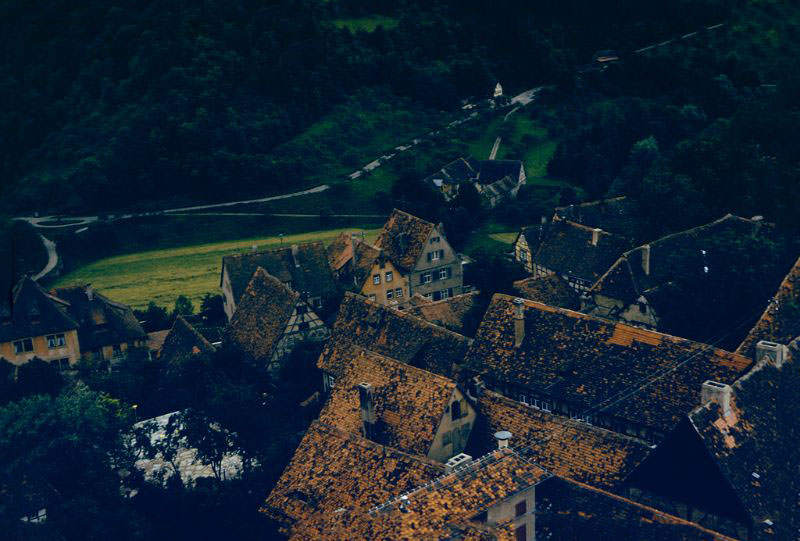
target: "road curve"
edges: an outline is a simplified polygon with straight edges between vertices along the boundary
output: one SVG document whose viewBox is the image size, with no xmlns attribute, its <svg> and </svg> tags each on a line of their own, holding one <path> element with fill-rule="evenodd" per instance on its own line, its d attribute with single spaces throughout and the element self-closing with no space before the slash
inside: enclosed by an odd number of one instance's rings
<svg viewBox="0 0 800 541">
<path fill-rule="evenodd" d="M 54 242 L 39 234 L 39 236 L 47 251 L 48 255 L 48 260 L 46 265 L 39 273 L 31 278 L 36 281 L 42 278 L 52 271 L 58 265 L 58 256 L 55 242 Z"/>
</svg>

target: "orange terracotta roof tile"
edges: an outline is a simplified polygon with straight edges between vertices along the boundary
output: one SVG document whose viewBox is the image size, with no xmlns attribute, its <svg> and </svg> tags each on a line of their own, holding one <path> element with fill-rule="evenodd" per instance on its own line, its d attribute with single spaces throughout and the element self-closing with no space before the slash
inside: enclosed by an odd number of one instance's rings
<svg viewBox="0 0 800 541">
<path fill-rule="evenodd" d="M 329 399 L 318 418 L 321 422 L 352 434 L 362 434 L 362 422 L 358 385 L 364 383 L 371 384 L 379 434 L 375 437 L 381 443 L 415 455 L 427 456 L 432 444 L 441 419 L 455 389 L 455 383 L 448 379 L 366 350 L 358 348 L 353 352 L 341 377 L 337 379 Z"/>
<path fill-rule="evenodd" d="M 538 278 L 532 277 L 517 281 L 513 283 L 514 289 L 524 298 L 552 306 L 576 310 L 580 308 L 580 298 L 576 291 L 562 278 L 556 274 L 552 274 L 547 276 Z"/>
<path fill-rule="evenodd" d="M 384 226 L 376 241 L 375 245 L 399 268 L 405 271 L 413 269 L 422 253 L 428 237 L 435 227 L 432 223 L 402 211 L 394 209 Z"/>
<path fill-rule="evenodd" d="M 464 333 L 465 319 L 475 307 L 480 293 L 476 291 L 437 301 L 422 302 L 418 299 L 419 295 L 412 297 L 412 306 L 407 309 L 407 313 L 458 333 Z"/>
</svg>

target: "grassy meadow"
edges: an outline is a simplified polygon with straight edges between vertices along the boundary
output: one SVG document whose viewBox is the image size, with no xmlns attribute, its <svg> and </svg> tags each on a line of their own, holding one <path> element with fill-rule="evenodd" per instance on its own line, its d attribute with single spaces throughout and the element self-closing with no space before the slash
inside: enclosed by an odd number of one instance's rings
<svg viewBox="0 0 800 541">
<path fill-rule="evenodd" d="M 186 295 L 198 306 L 201 298 L 207 293 L 219 292 L 219 276 L 222 256 L 229 254 L 250 251 L 254 245 L 260 250 L 298 243 L 316 241 L 329 242 L 343 231 L 364 231 L 368 240 L 373 241 L 378 231 L 352 228 L 309 232 L 284 236 L 282 244 L 278 236 L 260 237 L 133 253 L 99 260 L 82 267 L 62 277 L 55 283 L 56 287 L 77 283 L 92 283 L 97 290 L 113 299 L 130 305 L 135 308 L 144 308 L 151 300 L 162 306 L 172 307 L 178 295 Z"/>
</svg>

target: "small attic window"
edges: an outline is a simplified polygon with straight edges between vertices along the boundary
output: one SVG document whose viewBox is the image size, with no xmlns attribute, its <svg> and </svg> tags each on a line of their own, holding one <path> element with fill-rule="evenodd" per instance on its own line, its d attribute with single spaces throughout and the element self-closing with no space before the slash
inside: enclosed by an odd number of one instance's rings
<svg viewBox="0 0 800 541">
<path fill-rule="evenodd" d="M 645 314 L 647 313 L 648 308 L 647 304 L 643 301 L 638 301 L 638 309 L 640 313 Z"/>
</svg>

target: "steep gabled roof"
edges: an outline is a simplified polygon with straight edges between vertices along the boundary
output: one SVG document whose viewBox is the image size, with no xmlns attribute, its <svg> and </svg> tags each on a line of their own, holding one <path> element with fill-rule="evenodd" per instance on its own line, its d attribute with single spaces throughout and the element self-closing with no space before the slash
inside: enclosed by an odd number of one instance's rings
<svg viewBox="0 0 800 541">
<path fill-rule="evenodd" d="M 513 182 L 516 183 L 523 167 L 522 161 L 516 160 L 484 160 L 479 163 L 479 169 L 477 180 L 480 184 L 491 184 L 501 180 L 505 177 L 510 177 Z"/>
<path fill-rule="evenodd" d="M 113 301 L 93 290 L 89 284 L 77 286 L 65 287 L 54 290 L 56 296 L 68 302 L 67 309 L 73 319 L 79 322 L 78 334 L 80 346 L 83 351 L 90 351 L 106 346 L 146 339 L 147 335 L 143 328 L 139 323 L 129 306 Z"/>
<path fill-rule="evenodd" d="M 620 484 L 627 476 L 649 453 L 650 448 L 641 441 L 581 422 L 540 410 L 509 399 L 491 391 L 486 391 L 478 398 L 478 411 L 486 419 L 485 434 L 476 433 L 475 437 L 482 437 L 484 444 L 494 444 L 493 434 L 501 430 L 510 431 L 513 435 L 510 444 L 517 450 L 525 449 L 525 457 L 554 474 L 604 488 L 612 488 Z"/>
<path fill-rule="evenodd" d="M 268 251 L 243 253 L 223 257 L 223 269 L 227 269 L 234 298 L 238 302 L 257 268 L 262 267 L 269 273 L 283 283 L 290 283 L 292 289 L 306 296 L 326 298 L 336 293 L 336 287 L 328 261 L 328 255 L 322 242 L 311 242 Z"/>
<path fill-rule="evenodd" d="M 537 539 L 589 539 L 600 541 L 734 541 L 734 539 L 689 521 L 589 485 L 558 477 L 552 477 L 541 482 L 536 488 L 536 506 L 548 512 L 537 513 L 535 526 Z"/>
<path fill-rule="evenodd" d="M 555 208 L 554 217 L 562 220 L 566 220 L 592 228 L 599 228 L 605 231 L 628 238 L 633 238 L 639 218 L 639 211 L 638 204 L 633 200 L 624 196 L 559 207 Z"/>
<path fill-rule="evenodd" d="M 291 290 L 280 281 L 262 268 L 258 267 L 241 298 L 227 331 L 227 338 L 253 360 L 266 360 L 270 358 L 277 343 L 284 332 L 300 297 L 299 293 Z"/>
<path fill-rule="evenodd" d="M 368 511 L 371 507 L 381 504 L 396 494 L 428 482 L 442 473 L 441 466 L 420 457 L 415 457 L 326 425 L 315 420 L 300 443 L 293 457 L 260 510 L 280 522 L 290 530 L 294 527 L 301 530 L 312 517 L 327 519 L 339 516 L 353 517 Z M 302 538 L 311 538 L 298 534 Z"/>
<path fill-rule="evenodd" d="M 466 366 L 496 381 L 524 387 L 571 404 L 583 411 L 604 402 L 604 413 L 667 432 L 699 402 L 698 390 L 706 379 L 731 383 L 751 365 L 748 358 L 703 344 L 526 300 L 521 303 L 524 319 L 524 339 L 519 347 L 515 347 L 515 305 L 513 297 L 495 294 L 466 357 Z"/>
<path fill-rule="evenodd" d="M 470 181 L 478 175 L 477 169 L 478 165 L 476 161 L 470 157 L 466 158 L 461 157 L 450 162 L 434 173 L 423 180 L 426 182 L 430 182 L 439 187 L 442 183 L 457 184 Z"/>
<path fill-rule="evenodd" d="M 420 487 L 410 492 L 401 507 L 399 499 L 385 500 L 386 505 L 371 513 L 344 513 L 319 516 L 303 525 L 291 539 L 418 539 L 422 540 L 449 539 L 514 539 L 513 529 L 504 524 L 493 528 L 473 521 L 476 515 L 539 483 L 548 476 L 547 472 L 523 459 L 510 449 L 495 451 L 484 457 L 481 463 L 473 462 L 461 472 L 441 476 L 426 487 Z M 403 490 L 396 490 L 394 496 L 401 494 Z"/>
<path fill-rule="evenodd" d="M 601 277 L 630 246 L 629 241 L 623 237 L 603 231 L 598 232 L 596 245 L 592 243 L 594 233 L 593 229 L 582 225 L 562 220 L 558 220 L 545 224 L 543 237 L 538 234 L 537 228 L 533 228 L 539 246 L 531 255 L 532 262 L 561 274 L 571 275 L 592 282 Z M 531 243 L 526 234 L 526 240 L 530 247 Z"/>
<path fill-rule="evenodd" d="M 453 365 L 462 363 L 470 340 L 466 337 L 427 322 L 409 314 L 386 307 L 355 294 L 346 293 L 340 306 L 330 339 L 326 345 L 320 358 L 319 367 L 324 371 L 340 375 L 346 366 L 350 348 L 357 346 L 423 369 L 448 377 L 453 376 Z"/>
<path fill-rule="evenodd" d="M 3 295 L 0 299 L 0 343 L 7 342 L 23 338 L 39 336 L 71 330 L 78 328 L 78 322 L 67 312 L 68 302 L 48 293 L 29 277 L 25 276 L 16 283 L 11 292 L 10 296 Z"/>
<path fill-rule="evenodd" d="M 540 278 L 530 277 L 513 283 L 514 289 L 524 298 L 552 306 L 576 310 L 580 309 L 580 298 L 576 291 L 562 278 L 557 274 L 551 274 Z"/>
<path fill-rule="evenodd" d="M 412 306 L 406 309 L 407 313 L 425 320 L 436 325 L 461 333 L 464 329 L 465 318 L 476 305 L 480 293 L 476 291 L 437 301 L 430 301 L 419 295 L 412 296 Z"/>
<path fill-rule="evenodd" d="M 800 257 L 782 282 L 767 308 L 743 342 L 737 347 L 737 352 L 747 356 L 753 356 L 756 343 L 763 340 L 781 343 L 788 343 L 800 334 Z"/>
<path fill-rule="evenodd" d="M 321 422 L 349 433 L 361 434 L 362 422 L 358 387 L 362 382 L 371 385 L 376 418 L 379 433 L 376 438 L 381 443 L 414 455 L 427 456 L 432 445 L 441 419 L 455 389 L 453 381 L 370 351 L 356 348 L 341 377 L 337 378 L 335 386 L 328 401 L 319 416 Z"/>
<path fill-rule="evenodd" d="M 776 539 L 790 538 L 800 527 L 800 510 L 797 503 L 797 495 L 800 491 L 800 452 L 796 441 L 800 430 L 800 397 L 797 392 L 800 382 L 797 361 L 800 356 L 800 340 L 795 340 L 789 349 L 789 355 L 780 369 L 767 359 L 761 361 L 746 375 L 733 384 L 730 402 L 730 411 L 726 413 L 718 403 L 710 402 L 694 410 L 689 416 L 690 421 L 719 470 L 730 485 L 754 524 L 758 526 L 769 520 Z"/>
<path fill-rule="evenodd" d="M 428 238 L 436 226 L 432 223 L 402 211 L 394 209 L 384 226 L 376 241 L 375 246 L 381 250 L 397 267 L 404 271 L 413 269 L 423 252 Z"/>
<path fill-rule="evenodd" d="M 164 362 L 170 362 L 183 357 L 187 357 L 198 354 L 209 354 L 215 351 L 214 346 L 201 334 L 181 316 L 178 316 L 166 337 L 161 348 L 160 359 Z"/>
</svg>

